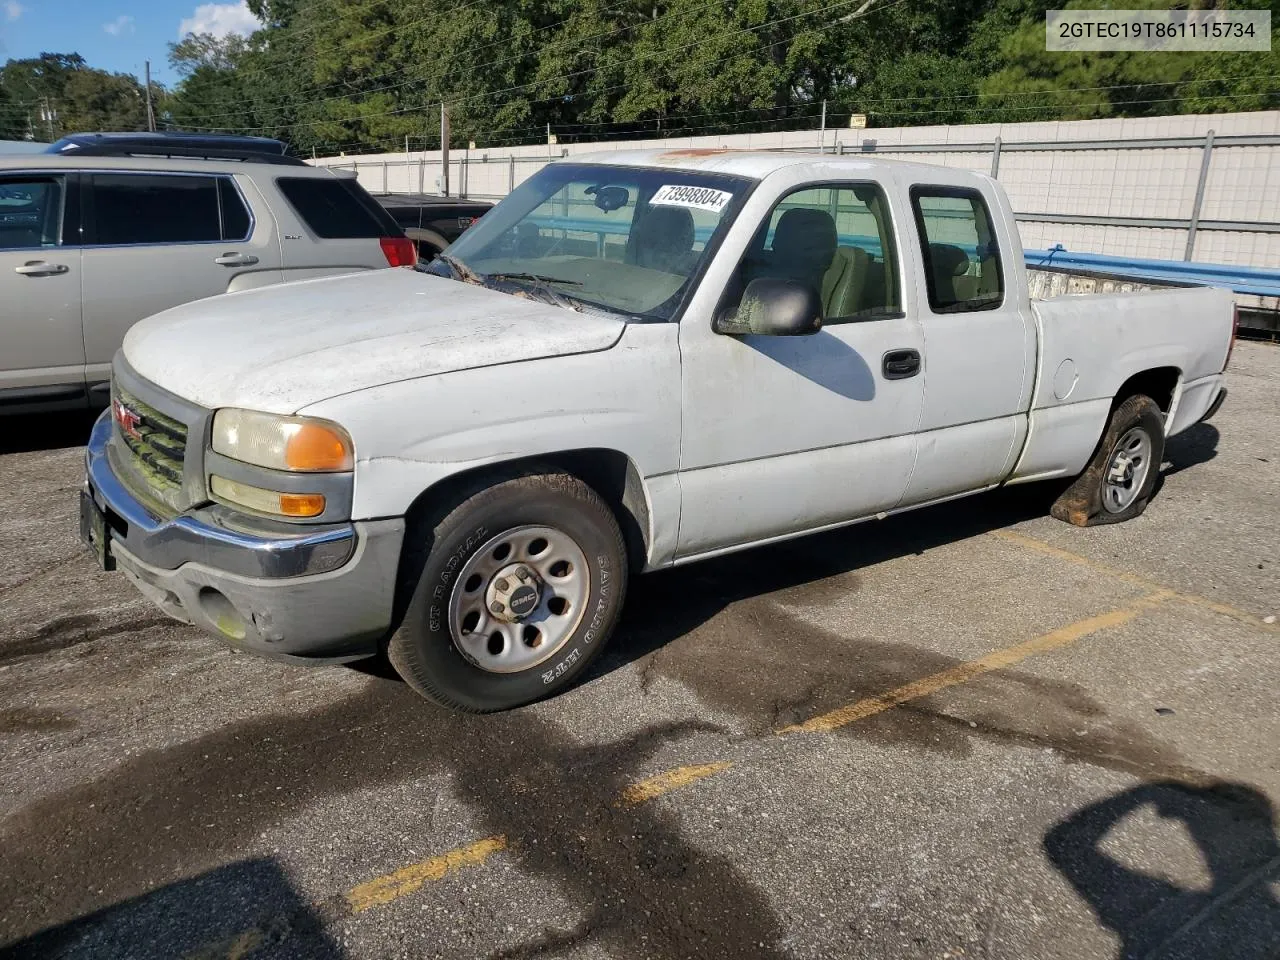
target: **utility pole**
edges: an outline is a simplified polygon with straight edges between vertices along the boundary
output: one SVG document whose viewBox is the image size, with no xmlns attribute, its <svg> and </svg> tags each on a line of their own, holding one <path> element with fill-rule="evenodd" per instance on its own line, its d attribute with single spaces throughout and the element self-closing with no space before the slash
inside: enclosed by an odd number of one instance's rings
<svg viewBox="0 0 1280 960">
<path fill-rule="evenodd" d="M 148 59 L 145 63 L 146 105 L 146 109 L 148 128 L 149 132 L 155 132 L 156 126 L 152 100 L 150 62 Z"/>
<path fill-rule="evenodd" d="M 449 185 L 449 139 L 450 133 L 449 120 L 446 105 L 442 100 L 440 110 L 440 118 L 441 154 L 442 172 L 441 183 L 442 195 L 446 197 L 450 196 Z"/>
<path fill-rule="evenodd" d="M 824 98 L 822 104 L 819 143 L 819 153 L 825 153 L 825 137 L 826 115 L 827 102 Z"/>
</svg>

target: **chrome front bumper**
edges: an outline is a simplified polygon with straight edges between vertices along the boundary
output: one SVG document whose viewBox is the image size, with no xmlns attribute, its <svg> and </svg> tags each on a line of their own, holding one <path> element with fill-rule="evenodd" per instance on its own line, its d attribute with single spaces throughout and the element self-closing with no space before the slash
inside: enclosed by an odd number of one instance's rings
<svg viewBox="0 0 1280 960">
<path fill-rule="evenodd" d="M 119 567 L 145 595 L 173 617 L 195 624 L 237 646 L 275 657 L 329 662 L 355 659 L 377 653 L 378 640 L 389 629 L 404 524 L 402 519 L 306 526 L 246 517 L 215 503 L 165 519 L 153 515 L 114 475 L 106 452 L 113 425 L 108 410 L 95 423 L 86 453 L 86 482 L 82 504 L 82 535 L 107 568 Z"/>
</svg>

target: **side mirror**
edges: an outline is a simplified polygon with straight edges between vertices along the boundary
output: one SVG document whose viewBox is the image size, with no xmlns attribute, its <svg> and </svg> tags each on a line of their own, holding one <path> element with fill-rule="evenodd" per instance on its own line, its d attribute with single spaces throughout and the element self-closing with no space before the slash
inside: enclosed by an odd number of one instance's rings
<svg viewBox="0 0 1280 960">
<path fill-rule="evenodd" d="M 748 283 L 735 313 L 717 318 L 713 326 L 714 332 L 727 335 L 746 335 L 791 336 L 810 335 L 819 332 L 822 325 L 823 311 L 820 297 L 815 287 L 798 281 L 779 278 L 756 278 Z"/>
</svg>

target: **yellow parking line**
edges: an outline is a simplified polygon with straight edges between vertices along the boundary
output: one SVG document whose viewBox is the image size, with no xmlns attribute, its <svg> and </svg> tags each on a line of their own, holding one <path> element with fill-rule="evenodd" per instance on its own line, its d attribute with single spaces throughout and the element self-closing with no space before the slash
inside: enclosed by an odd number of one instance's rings
<svg viewBox="0 0 1280 960">
<path fill-rule="evenodd" d="M 1072 623 L 1043 635 L 909 683 L 888 692 L 856 702 L 777 731 L 783 733 L 830 731 L 1017 663 L 1032 656 L 1064 647 L 1092 634 L 1127 623 L 1147 609 L 1171 599 L 1192 603 L 1266 627 L 1260 620 L 1231 607 L 1164 588 L 1138 577 L 1010 531 L 997 531 L 996 536 L 1058 558 L 1103 572 L 1154 591 L 1129 605 Z M 344 894 L 351 913 L 360 913 L 414 893 L 428 883 L 437 881 L 467 866 L 478 866 L 508 845 L 507 837 L 499 835 L 486 838 L 362 883 Z M 731 768 L 729 761 L 680 766 L 629 785 L 623 790 L 616 805 L 624 808 L 638 805 Z M 262 931 L 251 929 L 188 956 L 237 960 L 262 945 Z"/>
<path fill-rule="evenodd" d="M 437 881 L 465 866 L 480 865 L 493 854 L 506 848 L 507 838 L 499 834 L 450 851 L 422 862 L 405 867 L 356 886 L 346 893 L 345 898 L 352 913 L 359 913 L 415 892 L 428 882 Z"/>
<path fill-rule="evenodd" d="M 428 883 L 438 881 L 464 867 L 480 865 L 493 854 L 507 848 L 507 837 L 499 835 L 489 837 L 362 883 L 344 894 L 347 904 L 353 915 L 386 904 L 415 892 Z M 711 776 L 732 766 L 729 761 L 682 766 L 630 785 L 622 792 L 618 806 L 634 806 L 656 798 L 684 786 Z M 224 949 L 217 956 L 228 954 Z"/>
<path fill-rule="evenodd" d="M 1093 570 L 1130 584 L 1151 590 L 1167 590 L 1176 600 L 1203 608 L 1267 631 L 1280 633 L 1280 626 L 1264 622 L 1261 618 L 1235 607 L 1217 602 L 1201 596 L 1172 590 L 1152 580 L 1108 565 L 1057 547 L 1021 533 L 1010 530 L 990 531 L 992 536 L 1057 559 Z"/>
<path fill-rule="evenodd" d="M 998 650 L 972 661 L 965 662 L 876 696 L 864 699 L 810 719 L 802 723 L 781 728 L 778 733 L 813 732 L 830 731 L 867 718 L 909 701 L 934 694 L 942 690 L 968 681 L 980 675 L 1010 666 L 1031 656 L 1066 646 L 1094 633 L 1126 623 L 1148 608 L 1176 596 L 1172 591 L 1159 590 L 1128 606 L 1081 620 L 1014 646 Z"/>
<path fill-rule="evenodd" d="M 682 766 L 632 784 L 624 788 L 618 806 L 633 806 L 656 798 L 686 785 L 711 776 L 732 766 L 731 762 L 717 762 L 704 764 Z"/>
</svg>

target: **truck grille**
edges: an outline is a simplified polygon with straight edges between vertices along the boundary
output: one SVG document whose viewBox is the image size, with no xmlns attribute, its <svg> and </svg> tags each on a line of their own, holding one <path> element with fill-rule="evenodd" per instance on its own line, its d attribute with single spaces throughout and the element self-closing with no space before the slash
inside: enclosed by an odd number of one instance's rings
<svg viewBox="0 0 1280 960">
<path fill-rule="evenodd" d="M 121 465 L 132 488 L 140 485 L 145 489 L 136 491 L 177 513 L 183 508 L 183 476 L 188 430 L 184 423 L 162 413 L 116 384 L 113 392 L 112 412 Z"/>
</svg>

